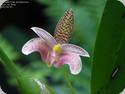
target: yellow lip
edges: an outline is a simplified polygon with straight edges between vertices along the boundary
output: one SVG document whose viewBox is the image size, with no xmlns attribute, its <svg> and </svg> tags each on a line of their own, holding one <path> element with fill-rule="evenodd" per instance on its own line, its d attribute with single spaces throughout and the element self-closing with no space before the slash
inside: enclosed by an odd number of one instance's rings
<svg viewBox="0 0 125 94">
<path fill-rule="evenodd" d="M 59 54 L 62 52 L 62 49 L 60 44 L 56 44 L 55 46 L 54 44 L 53 51 Z"/>
</svg>

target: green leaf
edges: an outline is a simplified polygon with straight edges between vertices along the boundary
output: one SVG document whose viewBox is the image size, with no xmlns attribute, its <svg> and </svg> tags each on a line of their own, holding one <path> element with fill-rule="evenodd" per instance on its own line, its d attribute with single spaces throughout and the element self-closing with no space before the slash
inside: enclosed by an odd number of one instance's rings
<svg viewBox="0 0 125 94">
<path fill-rule="evenodd" d="M 116 0 L 108 0 L 106 6 L 104 10 L 104 13 L 101 22 L 99 30 L 97 37 L 94 51 L 93 64 L 92 71 L 91 86 L 91 90 L 92 94 L 119 94 L 120 91 L 124 88 L 125 88 L 125 80 L 124 82 L 125 76 L 124 77 L 125 69 L 125 8 L 123 5 L 123 4 Z"/>
<path fill-rule="evenodd" d="M 20 73 L 21 75 L 19 68 L 18 70 L 18 66 L 17 68 L 16 65 L 12 62 L 1 48 L 0 46 L 0 64 L 1 62 L 9 74 L 13 77 L 18 78 L 16 77 L 20 76 Z"/>
<path fill-rule="evenodd" d="M 0 41 L 0 46 L 3 50 L 4 49 L 6 48 L 5 52 L 8 56 L 10 59 L 11 60 L 16 60 L 20 58 L 20 54 L 15 50 L 14 46 L 10 43 L 8 41 L 5 37 L 2 37 L 4 36 L 0 34 L 0 39 L 1 43 Z"/>
</svg>

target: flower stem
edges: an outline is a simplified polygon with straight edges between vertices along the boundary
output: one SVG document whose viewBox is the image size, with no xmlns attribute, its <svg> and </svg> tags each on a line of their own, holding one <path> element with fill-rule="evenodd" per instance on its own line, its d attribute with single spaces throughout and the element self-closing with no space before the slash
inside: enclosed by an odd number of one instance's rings
<svg viewBox="0 0 125 94">
<path fill-rule="evenodd" d="M 68 74 L 66 70 L 65 72 L 65 76 L 64 74 L 65 80 L 70 89 L 71 93 L 72 94 L 77 94 L 75 89 L 73 87 L 71 83 L 68 78 Z"/>
</svg>

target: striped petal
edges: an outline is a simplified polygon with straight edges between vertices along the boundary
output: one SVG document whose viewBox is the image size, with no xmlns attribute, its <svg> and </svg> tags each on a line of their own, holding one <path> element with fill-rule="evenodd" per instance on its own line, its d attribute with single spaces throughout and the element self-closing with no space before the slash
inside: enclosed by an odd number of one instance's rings
<svg viewBox="0 0 125 94">
<path fill-rule="evenodd" d="M 43 39 L 39 38 L 34 38 L 30 40 L 26 43 L 24 45 L 22 49 L 22 53 L 26 55 L 28 55 L 33 52 L 39 52 L 41 55 L 42 59 L 46 60 L 45 59 L 47 58 L 47 54 L 48 54 L 50 48 L 49 47 L 45 42 Z"/>
<path fill-rule="evenodd" d="M 61 52 L 65 53 L 69 52 L 74 53 L 78 55 L 86 57 L 90 57 L 87 51 L 80 47 L 76 45 L 72 44 L 62 44 L 62 49 L 63 51 Z"/>
<path fill-rule="evenodd" d="M 66 54 L 65 54 L 61 56 L 59 60 L 55 65 L 56 67 L 60 67 L 64 64 L 68 64 L 70 68 L 71 73 L 75 75 L 77 75 L 79 72 L 80 74 L 80 72 L 82 68 L 82 64 L 80 56 L 76 54 L 70 53 Z"/>
<path fill-rule="evenodd" d="M 46 41 L 48 42 L 46 43 L 50 43 L 47 45 L 53 46 L 57 43 L 53 36 L 45 30 L 41 28 L 35 27 L 30 28 L 40 37 L 44 39 Z"/>
</svg>

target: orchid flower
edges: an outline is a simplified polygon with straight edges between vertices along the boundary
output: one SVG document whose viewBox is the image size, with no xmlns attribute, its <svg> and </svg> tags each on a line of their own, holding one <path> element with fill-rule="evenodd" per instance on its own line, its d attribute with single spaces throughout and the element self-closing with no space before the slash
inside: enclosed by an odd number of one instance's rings
<svg viewBox="0 0 125 94">
<path fill-rule="evenodd" d="M 69 44 L 68 42 L 71 35 L 73 24 L 73 14 L 72 10 L 68 10 L 61 19 L 57 25 L 56 28 L 54 37 L 45 30 L 41 28 L 37 27 L 32 27 L 31 29 L 39 36 L 38 38 L 34 38 L 30 40 L 23 46 L 22 51 L 23 54 L 28 55 L 33 52 L 37 52 L 36 51 L 40 53 L 42 60 L 46 62 L 49 67 L 53 65 L 58 68 L 62 66 L 64 64 L 68 64 L 70 69 L 71 73 L 75 75 L 76 74 L 80 73 L 80 72 L 82 68 L 82 62 L 80 56 L 89 57 L 89 55 L 87 51 L 82 48 L 78 46 L 73 44 Z"/>
</svg>

